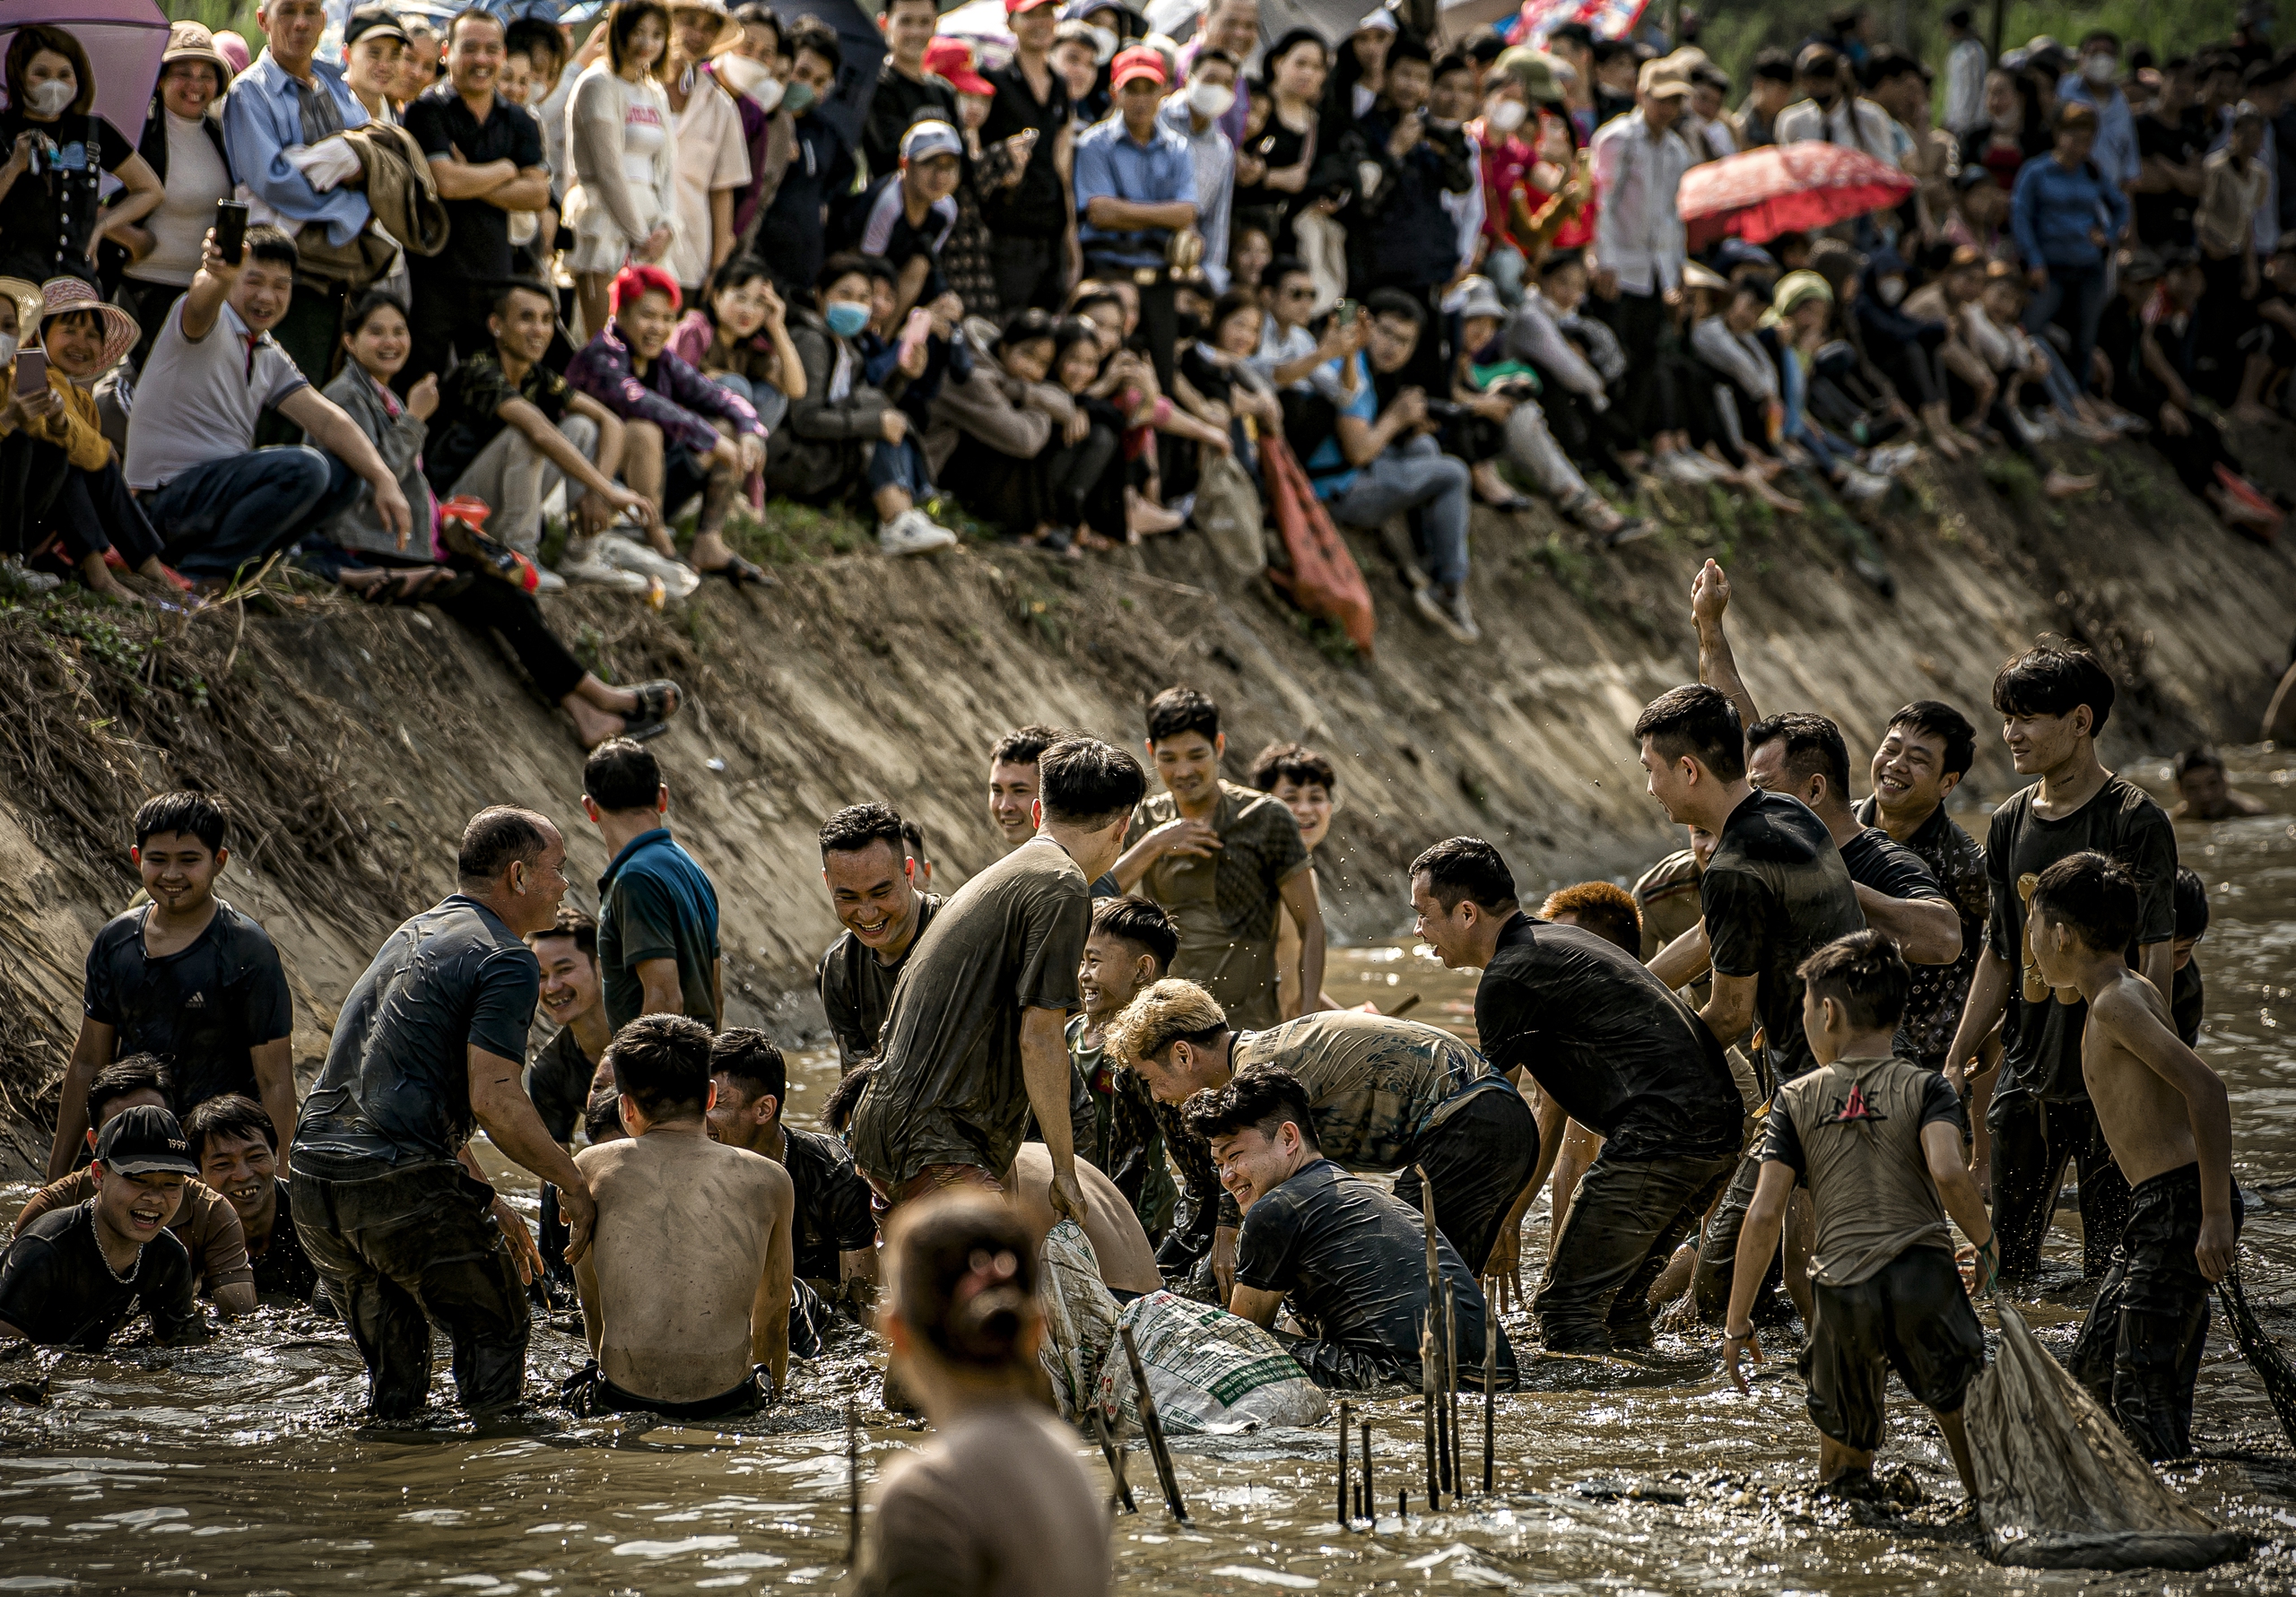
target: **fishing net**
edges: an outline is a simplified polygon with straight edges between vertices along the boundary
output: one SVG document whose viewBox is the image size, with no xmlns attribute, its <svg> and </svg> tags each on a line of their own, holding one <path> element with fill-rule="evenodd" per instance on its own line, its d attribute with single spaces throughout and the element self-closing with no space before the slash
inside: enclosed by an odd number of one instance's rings
<svg viewBox="0 0 2296 1597">
<path fill-rule="evenodd" d="M 2249 1306 L 2236 1271 L 2217 1284 L 2217 1294 L 2242 1356 L 2262 1381 L 2286 1438 L 2296 1445 L 2296 1370 L 2279 1344 L 2263 1330 Z"/>
<path fill-rule="evenodd" d="M 2121 1569 L 2149 1567 L 2196 1570 L 2247 1556 L 2248 1537 L 2223 1530 L 2161 1482 L 2121 1433 L 2116 1422 L 2040 1344 L 2013 1306 L 1996 1298 L 2001 1334 L 1996 1356 L 1971 1386 L 1963 1413 L 1977 1478 L 1980 1514 L 1997 1561 L 2029 1567 Z"/>
</svg>

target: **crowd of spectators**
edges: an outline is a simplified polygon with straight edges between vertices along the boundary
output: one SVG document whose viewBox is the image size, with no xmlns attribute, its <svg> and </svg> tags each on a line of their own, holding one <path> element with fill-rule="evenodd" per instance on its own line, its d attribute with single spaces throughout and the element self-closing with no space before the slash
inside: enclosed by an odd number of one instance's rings
<svg viewBox="0 0 2296 1597">
<path fill-rule="evenodd" d="M 1626 510 L 1646 481 L 1737 492 L 1791 516 L 1822 495 L 1868 515 L 1915 459 L 2016 451 L 2053 497 L 2090 490 L 2044 445 L 2141 435 L 2232 530 L 2270 540 L 2284 505 L 2249 482 L 2221 423 L 2283 411 L 2296 352 L 2296 54 L 2272 50 L 2266 5 L 2248 4 L 2236 39 L 2164 57 L 2097 29 L 2069 48 L 2044 37 L 1990 62 L 1965 10 L 1952 13 L 1938 73 L 1850 9 L 1796 48 L 1757 55 L 1743 90 L 1693 42 L 1560 25 L 1535 46 L 1492 30 L 1438 45 L 1380 8 L 1335 42 L 1308 28 L 1268 37 L 1256 0 L 1157 8 L 1168 33 L 1118 0 L 1005 0 L 1005 34 L 960 37 L 926 0 L 891 0 L 874 84 L 847 70 L 848 42 L 821 20 L 715 0 L 616 0 L 589 31 L 474 7 L 439 26 L 370 4 L 332 23 L 323 0 L 265 0 L 260 52 L 192 21 L 173 26 L 143 128 L 117 129 L 95 110 L 95 68 L 67 26 L 20 28 L 5 51 L 0 173 L 0 547 L 18 587 L 72 579 L 126 600 L 224 584 L 283 558 L 380 603 L 434 603 L 503 638 L 589 742 L 658 724 L 676 698 L 616 693 L 580 671 L 534 601 L 577 579 L 662 596 L 772 580 L 726 542 L 729 516 L 777 498 L 864 512 L 889 556 L 951 546 L 953 506 L 1012 542 L 1065 558 L 1173 532 L 1285 489 L 1266 452 L 1288 450 L 1335 522 L 1382 530 L 1429 621 L 1470 639 L 1471 507 L 1515 513 L 1539 499 L 1608 545 L 1648 530 Z M 1910 180 L 1901 204 L 1759 241 L 1686 228 L 1680 193 L 1694 167 L 1804 140 L 1862 151 Z"/>
</svg>

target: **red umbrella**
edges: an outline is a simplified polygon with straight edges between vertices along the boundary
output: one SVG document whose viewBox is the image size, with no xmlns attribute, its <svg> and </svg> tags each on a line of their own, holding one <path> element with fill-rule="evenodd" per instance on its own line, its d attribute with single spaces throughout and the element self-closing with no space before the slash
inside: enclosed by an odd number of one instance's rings
<svg viewBox="0 0 2296 1597">
<path fill-rule="evenodd" d="M 1725 233 L 1734 233 L 1758 244 L 1787 231 L 1812 231 L 1873 210 L 1893 207 L 1915 189 L 1915 180 L 1895 166 L 1861 151 L 1816 141 L 1762 147 L 1692 167 L 1680 184 L 1677 203 L 1692 249 L 1700 248 Z"/>
</svg>

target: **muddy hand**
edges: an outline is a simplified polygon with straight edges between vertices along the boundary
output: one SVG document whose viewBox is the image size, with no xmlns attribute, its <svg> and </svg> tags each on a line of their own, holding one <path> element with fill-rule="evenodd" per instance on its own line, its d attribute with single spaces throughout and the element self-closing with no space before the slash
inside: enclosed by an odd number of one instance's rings
<svg viewBox="0 0 2296 1597">
<path fill-rule="evenodd" d="M 529 1285 L 543 1270 L 543 1263 L 535 1241 L 523 1219 L 503 1198 L 497 1196 L 491 1207 L 492 1215 L 509 1249 L 522 1283 Z"/>
<path fill-rule="evenodd" d="M 1750 1394 L 1750 1388 L 1740 1361 L 1742 1353 L 1757 1365 L 1765 1361 L 1754 1332 L 1750 1324 L 1748 1332 L 1742 1336 L 1733 1337 L 1726 1335 L 1724 1350 L 1727 1373 L 1740 1394 Z"/>
</svg>

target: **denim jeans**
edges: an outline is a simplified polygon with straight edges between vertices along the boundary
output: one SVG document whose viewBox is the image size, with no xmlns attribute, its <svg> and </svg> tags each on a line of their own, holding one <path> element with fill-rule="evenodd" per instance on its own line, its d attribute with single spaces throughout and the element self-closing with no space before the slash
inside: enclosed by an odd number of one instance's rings
<svg viewBox="0 0 2296 1597">
<path fill-rule="evenodd" d="M 770 383 L 759 383 L 735 373 L 726 372 L 714 375 L 710 379 L 714 384 L 750 404 L 762 423 L 770 430 L 779 426 L 787 415 L 788 405 L 787 396 Z"/>
<path fill-rule="evenodd" d="M 1328 503 L 1334 519 L 1356 527 L 1375 527 L 1398 512 L 1414 512 L 1414 540 L 1434 581 L 1450 587 L 1464 586 L 1468 572 L 1467 536 L 1470 504 L 1470 469 L 1464 462 L 1444 454 L 1435 438 L 1422 435 L 1390 447 L 1359 472 L 1350 486 Z"/>
<path fill-rule="evenodd" d="M 2072 337 L 2066 361 L 2073 379 L 2082 393 L 2088 392 L 2092 384 L 2091 358 L 2107 296 L 2108 276 L 2102 262 L 2081 266 L 2048 265 L 2047 284 L 2034 292 L 2024 317 L 2024 330 L 2039 340 L 2052 321 L 2061 321 Z"/>
<path fill-rule="evenodd" d="M 348 508 L 366 483 L 340 460 L 310 446 L 282 446 L 222 457 L 183 473 L 142 496 L 143 508 L 164 542 L 166 561 L 185 575 L 198 577 L 222 577 L 294 544 L 307 533 Z"/>
<path fill-rule="evenodd" d="M 872 447 L 867 472 L 867 483 L 872 493 L 889 487 L 901 488 L 916 501 L 928 499 L 935 492 L 927 464 L 913 428 L 898 445 L 880 440 Z"/>
</svg>

